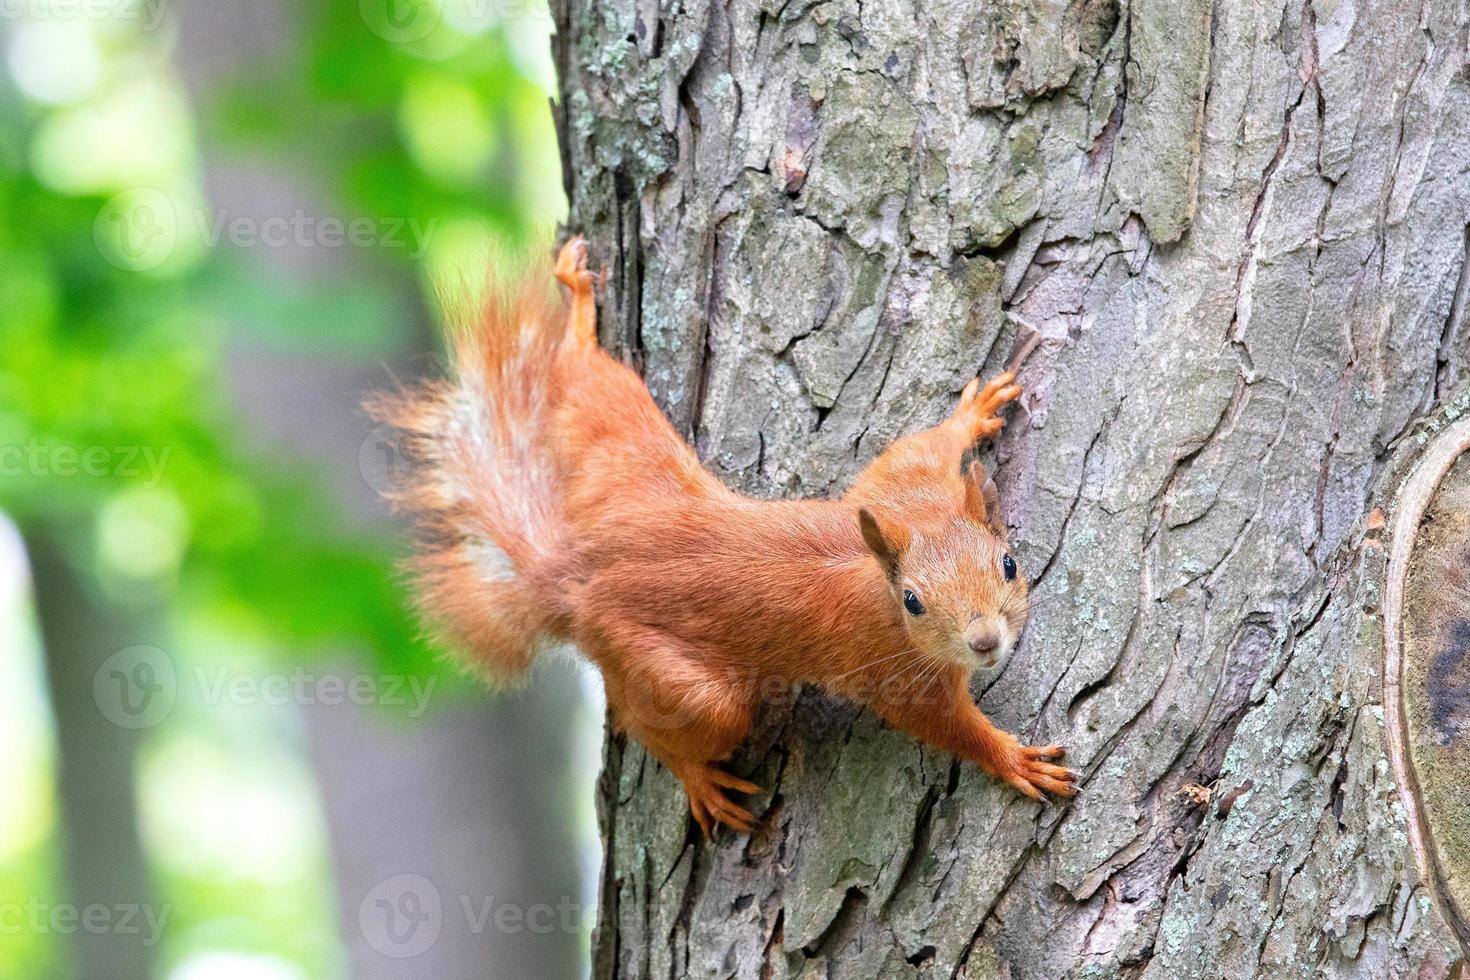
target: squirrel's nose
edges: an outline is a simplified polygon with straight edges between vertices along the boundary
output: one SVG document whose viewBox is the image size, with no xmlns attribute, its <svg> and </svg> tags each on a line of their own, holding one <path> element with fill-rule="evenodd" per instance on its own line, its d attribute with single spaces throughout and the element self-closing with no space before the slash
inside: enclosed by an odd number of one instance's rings
<svg viewBox="0 0 1470 980">
<path fill-rule="evenodd" d="M 1000 638 L 997 630 L 992 627 L 985 627 L 977 628 L 973 626 L 967 632 L 967 643 L 974 652 L 984 654 L 993 652 L 999 645 Z"/>
</svg>

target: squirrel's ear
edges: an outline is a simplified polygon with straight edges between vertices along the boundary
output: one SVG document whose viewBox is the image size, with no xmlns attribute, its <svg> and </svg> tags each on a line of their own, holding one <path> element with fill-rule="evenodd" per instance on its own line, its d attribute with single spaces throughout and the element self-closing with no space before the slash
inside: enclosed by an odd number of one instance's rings
<svg viewBox="0 0 1470 980">
<path fill-rule="evenodd" d="M 999 493 L 994 481 L 989 478 L 982 464 L 978 461 L 971 461 L 963 477 L 965 489 L 965 511 L 972 520 L 999 535 L 1005 535 L 1005 528 L 1000 509 Z"/>
<path fill-rule="evenodd" d="M 907 528 L 892 521 L 879 517 L 872 511 L 866 508 L 859 508 L 859 522 L 864 542 L 877 559 L 889 580 L 896 580 L 900 562 L 910 543 L 910 535 Z"/>
</svg>

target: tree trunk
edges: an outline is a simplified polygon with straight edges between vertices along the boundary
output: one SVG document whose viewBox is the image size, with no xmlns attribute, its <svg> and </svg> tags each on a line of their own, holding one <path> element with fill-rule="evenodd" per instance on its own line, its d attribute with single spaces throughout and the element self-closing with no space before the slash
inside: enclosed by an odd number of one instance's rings
<svg viewBox="0 0 1470 980">
<path fill-rule="evenodd" d="M 149 602 L 130 607 L 105 596 L 95 575 L 72 564 L 63 529 L 38 525 L 26 537 L 38 622 L 45 651 L 49 699 L 56 726 L 57 757 L 56 784 L 65 861 L 65 901 L 43 909 L 41 923 L 70 948 L 66 977 L 142 980 L 154 975 L 160 937 L 149 923 L 166 925 L 172 907 L 156 901 L 138 821 L 135 766 L 144 730 L 173 704 L 173 678 L 160 676 L 157 694 L 135 684 L 130 662 L 114 659 L 137 644 L 159 643 L 163 632 L 163 611 Z M 94 925 L 100 908 L 118 928 Z M 14 929 L 16 911 L 11 904 L 9 924 Z M 36 917 L 28 912 L 27 926 L 35 928 Z"/>
<path fill-rule="evenodd" d="M 1197 0 L 836 0 L 820 4 L 557 2 L 560 120 L 572 220 L 613 272 L 602 309 L 603 342 L 624 351 L 709 465 L 733 486 L 761 496 L 832 495 L 893 438 L 940 419 L 966 380 L 1035 345 L 1020 374 L 1027 391 L 992 454 L 1014 545 L 1038 602 L 1021 647 L 1000 676 L 980 679 L 975 694 L 996 723 L 1030 741 L 1067 744 L 1083 790 L 1070 804 L 1043 807 L 817 691 L 762 719 L 734 768 L 768 788 L 758 833 L 699 841 L 676 780 L 630 741 L 610 739 L 600 793 L 607 851 L 593 973 L 600 977 L 1446 977 L 1463 955 L 1408 849 L 1409 824 L 1386 748 L 1377 507 L 1395 485 L 1395 452 L 1463 374 L 1470 133 L 1465 4 L 1448 0 L 1249 0 L 1212 6 Z"/>
</svg>

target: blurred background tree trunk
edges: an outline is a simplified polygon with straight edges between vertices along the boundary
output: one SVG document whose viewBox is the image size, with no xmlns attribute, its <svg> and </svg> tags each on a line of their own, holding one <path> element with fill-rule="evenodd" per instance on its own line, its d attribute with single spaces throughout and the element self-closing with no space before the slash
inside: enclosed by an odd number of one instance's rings
<svg viewBox="0 0 1470 980">
<path fill-rule="evenodd" d="M 170 910 L 156 900 L 139 831 L 135 786 L 136 760 L 144 732 L 119 725 L 103 710 L 93 686 L 99 671 L 110 656 L 133 645 L 163 643 L 164 613 L 157 605 L 127 607 L 104 595 L 97 578 L 75 564 L 63 542 L 67 536 L 54 528 L 35 528 L 25 541 L 31 561 L 37 620 L 45 644 L 48 690 L 57 733 L 57 794 L 63 834 L 65 906 L 79 910 L 101 907 L 116 915 L 133 915 L 139 931 L 74 927 L 70 932 L 70 976 L 144 980 L 155 975 L 156 939 L 146 924 L 148 916 L 165 921 Z"/>
<path fill-rule="evenodd" d="M 632 742 L 610 740 L 600 792 L 606 855 L 594 975 L 784 977 L 1445 977 L 1460 956 L 1408 857 L 1405 820 L 1385 758 L 1376 600 L 1363 540 L 1391 451 L 1466 369 L 1460 286 L 1466 267 L 1470 138 L 1463 3 L 1334 2 L 844 0 L 667 4 L 557 0 L 562 135 L 571 220 L 613 272 L 603 307 L 603 339 L 642 369 L 657 399 L 727 483 L 760 496 L 832 495 L 896 436 L 940 419 L 970 376 L 997 371 L 1018 345 L 1036 343 L 1021 375 L 1027 391 L 992 455 L 1016 551 L 1039 603 L 1010 666 L 975 690 L 992 719 L 1027 740 L 1066 743 L 1083 789 L 1068 806 L 1038 806 L 846 705 L 812 692 L 763 720 L 734 768 L 768 788 L 757 834 L 697 841 L 677 782 Z"/>
<path fill-rule="evenodd" d="M 438 889 L 444 912 L 437 941 L 410 962 L 420 976 L 568 977 L 585 967 L 577 798 L 569 793 L 580 695 L 572 665 L 545 664 L 532 691 L 517 697 L 455 699 L 440 688 L 425 716 L 405 722 L 380 705 L 300 704 L 326 827 L 346 964 L 358 980 L 404 976 L 404 960 L 391 958 L 366 941 L 359 911 L 380 884 L 406 872 L 424 876 Z M 65 907 L 143 907 L 178 924 L 202 913 L 150 883 L 148 855 L 139 831 L 137 759 L 155 730 L 122 728 L 100 712 L 93 681 L 107 657 L 136 644 L 155 645 L 178 666 L 185 697 L 201 697 L 187 664 L 196 651 L 178 649 L 163 599 L 140 608 L 105 594 L 90 565 L 80 560 L 77 528 L 35 527 L 26 533 L 57 738 L 57 788 L 65 861 Z M 360 462 L 372 423 L 359 408 L 363 394 L 426 369 L 434 344 L 426 315 L 391 327 L 412 335 L 411 353 L 389 373 L 381 362 L 322 346 L 314 325 L 274 324 L 279 332 L 300 326 L 301 346 L 259 341 L 269 334 L 247 308 L 232 325 L 227 377 L 240 418 L 272 455 L 318 462 L 321 485 L 344 526 L 365 537 L 399 533 Z M 274 5 L 183 4 L 172 53 L 194 103 L 213 106 L 242 72 L 279 72 L 269 84 L 288 92 L 293 79 L 269 58 L 309 42 L 310 17 L 284 17 Z M 210 198 L 207 216 L 262 223 L 295 215 L 327 215 L 346 224 L 353 216 L 307 180 L 299 163 L 247 155 L 238 145 L 207 139 L 202 162 Z M 67 975 L 132 980 L 158 975 L 160 949 L 141 914 L 125 930 L 47 927 L 70 946 Z M 421 315 L 420 288 L 408 265 L 393 273 L 379 255 L 299 241 L 292 247 L 258 249 L 249 259 L 266 264 L 273 283 L 340 275 L 351 262 L 367 269 L 410 310 Z M 282 651 L 281 674 L 304 668 L 314 677 L 381 677 L 384 671 L 360 648 L 326 653 L 303 645 Z M 492 915 L 500 908 L 557 910 L 554 929 L 499 925 Z M 25 902 L 7 915 L 7 929 L 33 928 Z M 382 136 L 364 127 L 364 143 Z M 61 902 L 40 905 L 46 916 Z"/>
</svg>

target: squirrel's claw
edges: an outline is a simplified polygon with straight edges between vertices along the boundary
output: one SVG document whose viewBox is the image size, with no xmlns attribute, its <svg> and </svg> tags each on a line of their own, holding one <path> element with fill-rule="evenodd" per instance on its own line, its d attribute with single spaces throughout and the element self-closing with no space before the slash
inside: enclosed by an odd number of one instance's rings
<svg viewBox="0 0 1470 980">
<path fill-rule="evenodd" d="M 691 815 L 701 829 L 704 838 L 707 842 L 712 839 L 712 822 L 709 814 L 701 802 L 690 796 L 689 802 Z"/>
<path fill-rule="evenodd" d="M 760 793 L 761 789 L 758 785 L 748 781 L 740 779 L 720 769 L 712 767 L 709 777 L 716 785 L 746 794 Z"/>
<path fill-rule="evenodd" d="M 753 783 L 735 777 L 712 765 L 704 765 L 676 772 L 685 787 L 692 816 L 701 829 L 706 840 L 711 839 L 716 825 L 722 823 L 741 833 L 749 834 L 753 831 L 755 819 L 749 811 L 730 800 L 723 790 L 728 789 L 747 794 L 760 792 L 760 787 Z"/>
<path fill-rule="evenodd" d="M 699 826 L 706 840 L 712 839 L 715 826 L 722 823 L 742 833 L 750 834 L 753 830 L 754 818 L 748 811 L 729 800 L 720 790 L 712 787 L 709 791 L 700 795 L 690 795 L 689 800 L 691 814 Z"/>
<path fill-rule="evenodd" d="M 1065 798 L 1076 794 L 1076 773 L 1064 767 L 1052 764 L 1049 760 L 1059 759 L 1065 754 L 1061 746 L 1047 746 L 1018 746 L 1009 770 L 1003 777 L 1004 781 L 1026 796 L 1039 801 L 1044 799 L 1043 792 Z"/>
</svg>

